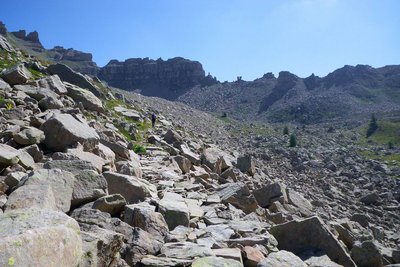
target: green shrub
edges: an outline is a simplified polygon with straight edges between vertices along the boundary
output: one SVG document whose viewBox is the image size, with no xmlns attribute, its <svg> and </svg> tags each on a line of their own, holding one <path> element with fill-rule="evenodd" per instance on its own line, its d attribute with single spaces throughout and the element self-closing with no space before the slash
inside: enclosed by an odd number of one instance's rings
<svg viewBox="0 0 400 267">
<path fill-rule="evenodd" d="M 375 116 L 375 114 L 372 114 L 368 129 L 366 133 L 366 136 L 367 138 L 374 134 L 378 128 L 377 120 Z"/>
<path fill-rule="evenodd" d="M 134 144 L 133 147 L 133 151 L 138 154 L 142 154 L 146 153 L 146 148 L 143 146 L 139 144 Z"/>
<path fill-rule="evenodd" d="M 295 135 L 293 134 L 290 135 L 289 143 L 289 147 L 296 147 L 297 145 L 297 139 Z"/>
<path fill-rule="evenodd" d="M 393 141 L 389 141 L 388 144 L 388 149 L 393 149 L 394 147 L 394 142 Z"/>
</svg>

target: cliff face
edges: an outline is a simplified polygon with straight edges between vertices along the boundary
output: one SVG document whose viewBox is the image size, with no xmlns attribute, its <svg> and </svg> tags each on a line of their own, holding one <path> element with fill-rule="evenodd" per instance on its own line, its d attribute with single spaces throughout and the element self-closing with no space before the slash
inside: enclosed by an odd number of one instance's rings
<svg viewBox="0 0 400 267">
<path fill-rule="evenodd" d="M 136 90 L 140 91 L 144 95 L 162 97 L 168 99 L 175 99 L 187 91 L 194 86 L 202 83 L 207 80 L 202 65 L 196 61 L 192 61 L 179 57 L 164 61 L 163 59 L 153 60 L 147 58 L 141 59 L 142 58 L 129 59 L 123 62 L 112 60 L 97 73 L 99 78 L 106 81 L 109 85 L 131 91 Z"/>
</svg>

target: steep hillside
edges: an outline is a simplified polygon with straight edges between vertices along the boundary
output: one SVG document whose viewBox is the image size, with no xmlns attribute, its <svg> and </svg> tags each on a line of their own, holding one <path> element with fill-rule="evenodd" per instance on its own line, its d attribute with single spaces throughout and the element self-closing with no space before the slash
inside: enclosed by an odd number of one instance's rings
<svg viewBox="0 0 400 267">
<path fill-rule="evenodd" d="M 307 124 L 322 122 L 330 120 L 363 120 L 369 117 L 371 113 L 377 113 L 383 116 L 392 116 L 400 113 L 400 66 L 387 66 L 377 69 L 364 65 L 346 66 L 331 73 L 323 78 L 313 75 L 304 79 L 288 72 L 280 72 L 278 78 L 270 77 L 270 83 L 261 82 L 266 78 L 259 79 L 252 82 L 239 81 L 206 88 L 197 87 L 178 98 L 183 102 L 202 110 L 220 113 L 229 112 L 232 117 L 244 120 L 251 120 L 281 122 L 293 121 Z"/>
</svg>

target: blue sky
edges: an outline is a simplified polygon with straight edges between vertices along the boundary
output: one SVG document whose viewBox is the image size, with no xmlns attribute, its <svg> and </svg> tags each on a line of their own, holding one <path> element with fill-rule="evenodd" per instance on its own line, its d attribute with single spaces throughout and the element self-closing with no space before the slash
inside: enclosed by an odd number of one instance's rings
<svg viewBox="0 0 400 267">
<path fill-rule="evenodd" d="M 29 31 L 37 30 L 44 47 L 49 48 L 58 45 L 91 53 L 99 66 L 104 66 L 111 59 L 123 60 L 134 57 L 167 58 L 180 56 L 201 62 L 205 70 L 221 80 L 235 80 L 237 76 L 241 76 L 246 80 L 253 80 L 268 72 L 276 74 L 282 70 L 287 70 L 301 77 L 306 77 L 313 73 L 322 77 L 330 72 L 345 65 L 367 64 L 376 67 L 393 64 L 400 64 L 400 1 L 396 0 L 197 0 L 67 0 L 14 0 L 2 2 L 0 9 L 0 18 L 10 31 L 25 29 Z"/>
</svg>

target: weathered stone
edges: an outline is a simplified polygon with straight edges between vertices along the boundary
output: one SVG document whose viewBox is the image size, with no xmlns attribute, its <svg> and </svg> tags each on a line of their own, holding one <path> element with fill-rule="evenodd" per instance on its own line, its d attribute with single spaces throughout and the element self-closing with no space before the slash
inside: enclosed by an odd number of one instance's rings
<svg viewBox="0 0 400 267">
<path fill-rule="evenodd" d="M 22 64 L 19 64 L 15 66 L 0 73 L 1 78 L 9 84 L 11 85 L 20 84 L 26 83 L 28 80 L 32 78 L 32 76 L 28 69 Z"/>
<path fill-rule="evenodd" d="M 73 84 L 66 83 L 66 87 L 68 91 L 68 96 L 72 98 L 76 103 L 81 102 L 84 108 L 91 111 L 103 112 L 104 111 L 102 103 L 100 99 L 96 97 L 93 93 L 89 91 L 73 85 Z"/>
<path fill-rule="evenodd" d="M 71 149 L 67 149 L 66 153 L 72 155 L 81 160 L 83 160 L 89 162 L 96 168 L 98 172 L 101 172 L 103 169 L 103 167 L 106 163 L 106 161 L 102 158 L 92 153 L 84 151 L 82 146 L 78 146 L 77 148 Z"/>
<path fill-rule="evenodd" d="M 73 189 L 72 198 L 72 203 L 71 201 L 72 206 L 76 206 L 84 204 L 95 200 L 106 195 L 108 186 L 107 182 L 103 176 L 92 170 L 80 170 L 78 174 L 75 175 L 75 181 Z"/>
<path fill-rule="evenodd" d="M 212 252 L 216 255 L 214 256 L 221 257 L 227 259 L 231 259 L 237 261 L 242 264 L 243 264 L 241 252 L 242 251 L 238 248 L 221 248 L 217 249 L 212 249 Z"/>
<path fill-rule="evenodd" d="M 148 204 L 144 202 L 141 203 L 130 205 L 125 206 L 124 221 L 130 225 L 134 227 L 138 227 L 148 232 L 154 236 L 159 238 L 163 240 L 166 235 L 168 231 L 168 226 L 164 218 L 161 213 L 155 211 L 155 207 Z"/>
<path fill-rule="evenodd" d="M 167 243 L 162 247 L 161 252 L 162 255 L 169 258 L 184 259 L 193 259 L 197 257 L 201 257 L 212 256 L 213 254 L 211 249 L 203 245 L 201 245 L 189 242 L 176 242 L 172 243 Z"/>
<path fill-rule="evenodd" d="M 113 216 L 115 216 L 119 214 L 123 211 L 126 204 L 127 204 L 125 199 L 122 195 L 118 194 L 114 194 L 112 195 L 104 196 L 98 199 L 93 203 L 92 207 L 93 209 L 97 209 L 103 212 L 106 212 Z"/>
<path fill-rule="evenodd" d="M 360 201 L 366 205 L 376 204 L 378 202 L 379 198 L 379 196 L 377 192 L 373 192 L 368 194 L 360 198 Z"/>
<path fill-rule="evenodd" d="M 0 169 L 1 167 L 5 167 L 18 163 L 19 161 L 19 151 L 12 147 L 8 145 L 4 144 L 0 144 Z"/>
<path fill-rule="evenodd" d="M 54 194 L 56 202 L 56 207 L 61 211 L 68 212 L 70 208 L 71 204 L 72 195 L 75 178 L 73 174 L 69 172 L 64 171 L 57 169 L 40 169 L 31 172 L 20 181 L 20 186 L 27 185 L 50 185 Z"/>
<path fill-rule="evenodd" d="M 307 249 L 315 249 L 320 250 L 330 257 L 332 261 L 336 262 L 347 267 L 354 267 L 356 266 L 339 242 L 318 217 L 314 216 L 300 221 L 297 220 L 278 225 L 271 227 L 270 233 L 278 240 L 278 249 L 285 250 L 298 254 L 303 252 Z M 286 233 L 293 233 L 289 235 Z"/>
<path fill-rule="evenodd" d="M 193 262 L 191 266 L 194 267 L 218 267 L 222 266 L 237 267 L 243 267 L 243 264 L 240 262 L 232 259 L 228 259 L 220 257 L 213 256 L 210 256 L 206 257 L 202 257 L 195 260 Z"/>
<path fill-rule="evenodd" d="M 185 145 L 180 145 L 179 148 L 183 156 L 190 160 L 191 163 L 195 165 L 199 165 L 201 163 L 200 156 L 197 154 L 193 152 Z"/>
<path fill-rule="evenodd" d="M 90 162 L 76 159 L 72 160 L 54 160 L 46 162 L 43 166 L 43 168 L 48 169 L 59 169 L 73 173 L 73 174 L 78 175 L 81 171 L 86 170 L 90 170 L 97 171 L 97 169 Z"/>
<path fill-rule="evenodd" d="M 35 164 L 34 160 L 25 150 L 21 149 L 17 151 L 19 152 L 19 154 L 18 156 L 20 160 L 19 160 L 18 164 L 22 166 L 23 168 L 28 169 L 33 169 Z"/>
<path fill-rule="evenodd" d="M 51 65 L 46 69 L 52 74 L 57 74 L 60 78 L 60 79 L 64 81 L 75 85 L 84 89 L 88 89 L 91 92 L 96 96 L 100 96 L 101 94 L 99 90 L 87 79 L 81 74 L 72 70 L 72 69 L 67 66 L 63 64 L 58 63 L 56 64 Z"/>
<path fill-rule="evenodd" d="M 82 234 L 83 252 L 82 263 L 81 261 L 82 266 L 108 266 L 117 259 L 117 255 L 123 246 L 123 242 L 124 236 L 113 231 L 106 229 L 100 227 L 96 225 L 92 225 L 88 226 L 85 226 L 81 233 Z"/>
<path fill-rule="evenodd" d="M 280 197 L 284 196 L 284 199 L 287 199 L 286 193 L 285 186 L 280 183 L 274 183 L 265 186 L 253 192 L 253 194 L 255 197 L 258 203 L 261 207 L 267 207 Z"/>
<path fill-rule="evenodd" d="M 353 247 L 351 251 L 351 256 L 354 261 L 357 265 L 357 266 L 366 267 L 382 267 L 383 265 L 382 256 L 378 248 L 374 243 L 372 240 L 368 240 L 361 243 L 362 242 L 356 242 L 353 246 Z"/>
<path fill-rule="evenodd" d="M 263 253 L 258 249 L 254 247 L 249 246 L 245 246 L 243 250 L 244 250 L 244 263 L 246 267 L 257 267 L 257 264 L 261 262 L 265 257 Z"/>
<path fill-rule="evenodd" d="M 237 159 L 236 167 L 241 171 L 250 175 L 251 176 L 253 176 L 255 173 L 255 164 L 251 156 L 249 155 L 245 155 L 238 158 Z"/>
<path fill-rule="evenodd" d="M 365 227 L 365 228 L 369 226 L 369 222 L 370 218 L 365 214 L 359 213 L 355 213 L 351 216 L 350 220 L 356 222 L 358 222 L 361 226 Z"/>
<path fill-rule="evenodd" d="M 18 188 L 10 194 L 7 202 L 6 209 L 7 212 L 11 210 L 20 209 L 40 209 L 53 210 L 57 211 L 56 202 L 54 194 L 50 185 L 31 185 L 26 185 Z"/>
<path fill-rule="evenodd" d="M 49 89 L 56 93 L 60 95 L 64 95 L 68 92 L 65 86 L 64 85 L 61 81 L 58 75 L 52 75 L 40 79 L 37 81 L 37 85 L 40 87 Z"/>
<path fill-rule="evenodd" d="M 23 92 L 27 95 L 38 101 L 39 101 L 47 97 L 48 98 L 52 99 L 57 100 L 59 96 L 54 92 L 49 89 L 38 87 L 37 87 L 30 85 L 15 85 L 14 88 L 16 90 Z"/>
<path fill-rule="evenodd" d="M 154 255 L 158 254 L 162 246 L 162 242 L 158 240 L 152 235 L 145 231 L 139 228 L 132 228 L 132 234 L 129 236 L 127 241 L 128 245 L 126 249 L 123 253 L 123 257 L 130 266 L 133 266 L 141 260 L 145 255 Z"/>
<path fill-rule="evenodd" d="M 295 267 L 293 266 L 300 267 L 307 267 L 307 265 L 298 257 L 292 253 L 284 250 L 280 250 L 282 251 L 275 252 L 268 255 L 268 257 L 261 261 L 257 266 L 258 267 Z"/>
<path fill-rule="evenodd" d="M 159 208 L 160 212 L 164 217 L 167 223 L 170 230 L 172 230 L 179 225 L 189 226 L 189 210 L 183 198 L 179 195 L 175 193 L 166 192 L 163 197 L 159 203 Z"/>
<path fill-rule="evenodd" d="M 247 213 L 250 213 L 256 210 L 258 205 L 256 200 L 249 190 L 247 186 L 243 183 L 236 183 L 234 184 L 230 184 L 224 185 L 219 188 L 217 193 L 220 198 L 222 203 L 228 204 L 229 203 Z"/>
<path fill-rule="evenodd" d="M 106 179 L 108 183 L 108 189 L 110 194 L 121 194 L 126 199 L 127 203 L 136 203 L 143 200 L 147 197 L 157 197 L 157 190 L 155 186 L 150 183 L 146 180 L 127 175 L 110 172 L 104 172 L 103 174 Z"/>
<path fill-rule="evenodd" d="M 132 161 L 119 161 L 115 163 L 116 168 L 118 173 L 134 176 L 140 178 L 142 178 L 142 174 L 141 165 L 139 161 L 134 160 Z"/>
<path fill-rule="evenodd" d="M 38 144 L 42 142 L 45 138 L 44 132 L 38 129 L 33 127 L 29 127 L 29 128 L 24 129 L 16 134 L 13 135 L 13 137 L 14 141 L 21 145 L 27 145 Z"/>
<path fill-rule="evenodd" d="M 327 255 L 322 255 L 324 256 L 314 256 L 310 257 L 303 261 L 310 267 L 340 267 L 343 265 L 340 265 L 332 261 L 331 260 Z"/>
<path fill-rule="evenodd" d="M 60 108 L 64 107 L 64 104 L 59 100 L 55 98 L 49 97 L 45 97 L 41 99 L 38 104 L 42 111 L 43 110 L 56 109 L 60 109 Z"/>
<path fill-rule="evenodd" d="M 292 189 L 286 189 L 287 196 L 288 200 L 288 202 L 298 208 L 299 212 L 304 216 L 310 216 L 312 213 L 313 206 L 312 205 L 304 196 L 297 192 Z"/>
<path fill-rule="evenodd" d="M 192 261 L 192 260 L 183 259 L 179 259 L 162 257 L 158 257 L 150 255 L 147 255 L 141 259 L 141 263 L 143 266 L 150 267 L 155 267 L 153 266 L 162 267 L 169 267 L 173 266 L 178 267 L 185 267 L 190 265 Z"/>
<path fill-rule="evenodd" d="M 8 174 L 4 180 L 5 184 L 11 189 L 17 186 L 22 178 L 27 174 L 24 172 L 12 172 Z"/>
<path fill-rule="evenodd" d="M 184 174 L 187 173 L 189 173 L 191 168 L 191 164 L 190 160 L 182 156 L 178 155 L 173 158 L 175 162 L 177 162 L 178 165 L 181 170 Z"/>
<path fill-rule="evenodd" d="M 82 244 L 79 227 L 75 220 L 60 212 L 45 210 L 39 210 L 24 209 L 10 211 L 5 214 L 0 214 L 0 266 L 47 266 L 51 267 L 66 266 L 78 266 L 80 262 L 82 253 Z"/>
<path fill-rule="evenodd" d="M 85 148 L 89 149 L 93 149 L 97 145 L 99 141 L 99 137 L 95 130 L 84 123 L 77 120 L 72 116 L 68 114 L 55 114 L 41 126 L 41 130 L 45 133 L 46 138 L 43 143 L 50 149 L 57 151 L 62 151 L 66 148 L 70 146 L 74 145 L 78 142 L 82 144 Z"/>
</svg>

